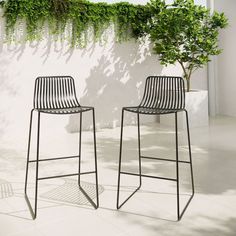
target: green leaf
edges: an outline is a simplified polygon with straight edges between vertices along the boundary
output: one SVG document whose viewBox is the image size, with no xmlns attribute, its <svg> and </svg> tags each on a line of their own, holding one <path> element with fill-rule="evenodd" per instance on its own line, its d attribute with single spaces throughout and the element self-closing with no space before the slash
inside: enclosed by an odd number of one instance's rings
<svg viewBox="0 0 236 236">
<path fill-rule="evenodd" d="M 209 10 L 202 6 L 195 5 L 193 0 L 174 0 L 173 4 L 168 4 L 163 0 L 152 0 L 148 5 L 150 11 L 151 17 L 148 22 L 148 27 L 147 31 L 150 35 L 154 46 L 153 48 L 154 52 L 159 55 L 160 63 L 164 65 L 179 63 L 182 67 L 186 78 L 190 78 L 192 72 L 196 69 L 202 67 L 208 63 L 211 55 L 218 55 L 221 51 L 218 47 L 218 40 L 219 30 L 227 26 L 228 22 L 224 14 L 215 12 L 212 16 Z"/>
</svg>

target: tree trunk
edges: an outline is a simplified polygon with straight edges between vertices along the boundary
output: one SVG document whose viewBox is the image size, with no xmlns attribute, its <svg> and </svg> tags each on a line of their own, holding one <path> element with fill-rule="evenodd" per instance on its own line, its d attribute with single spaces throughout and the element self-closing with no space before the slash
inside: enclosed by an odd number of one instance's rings
<svg viewBox="0 0 236 236">
<path fill-rule="evenodd" d="M 184 73 L 183 78 L 185 79 L 186 83 L 186 91 L 189 92 L 190 90 L 190 76 L 185 70 Z"/>
<path fill-rule="evenodd" d="M 186 78 L 187 86 L 187 92 L 191 91 L 190 90 L 190 78 L 188 78 L 187 80 Z"/>
<path fill-rule="evenodd" d="M 190 86 L 191 82 L 190 84 L 191 80 L 190 81 L 191 78 L 192 70 L 189 69 L 188 71 L 186 68 L 185 73 L 185 75 L 184 75 L 187 85 L 187 89 L 186 87 L 188 93 L 190 90 Z"/>
</svg>

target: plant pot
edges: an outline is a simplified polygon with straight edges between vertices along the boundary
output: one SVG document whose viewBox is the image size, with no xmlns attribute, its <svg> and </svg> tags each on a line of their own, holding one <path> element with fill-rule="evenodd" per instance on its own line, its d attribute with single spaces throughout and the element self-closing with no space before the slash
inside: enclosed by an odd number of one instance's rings
<svg viewBox="0 0 236 236">
<path fill-rule="evenodd" d="M 208 126 L 209 117 L 208 116 L 208 91 L 206 90 L 191 90 L 190 92 L 186 92 L 185 95 L 185 107 L 188 112 L 189 120 L 189 124 L 190 128 L 197 127 Z M 170 114 L 166 115 L 161 115 L 160 118 L 160 123 L 164 125 L 170 126 L 174 126 L 175 123 L 174 118 L 174 114 Z M 178 115 L 178 127 L 182 129 L 186 127 L 185 112 L 179 112 Z"/>
</svg>

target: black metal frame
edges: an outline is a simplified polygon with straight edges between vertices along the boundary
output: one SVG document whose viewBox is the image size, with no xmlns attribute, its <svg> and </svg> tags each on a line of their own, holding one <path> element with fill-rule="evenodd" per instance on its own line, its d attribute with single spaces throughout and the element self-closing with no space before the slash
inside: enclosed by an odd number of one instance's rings
<svg viewBox="0 0 236 236">
<path fill-rule="evenodd" d="M 177 192 L 177 217 L 179 221 L 182 217 L 192 199 L 194 195 L 194 186 L 193 171 L 191 149 L 189 126 L 188 113 L 185 108 L 185 104 L 184 83 L 182 77 L 175 77 L 153 76 L 147 78 L 143 98 L 140 105 L 136 107 L 123 107 L 122 111 L 121 122 L 120 146 L 119 159 L 118 176 L 117 199 L 117 209 L 119 209 L 141 188 L 142 182 L 142 177 L 146 177 L 159 179 L 176 182 Z M 175 116 L 175 136 L 176 156 L 176 160 L 169 159 L 141 156 L 140 130 L 140 114 L 149 115 L 158 115 L 171 114 L 172 112 Z M 121 171 L 122 157 L 123 129 L 124 119 L 124 111 L 133 112 L 137 114 L 138 138 L 139 166 L 139 173 L 134 173 Z M 174 162 L 176 163 L 176 178 L 168 178 L 142 174 L 141 159 L 147 159 L 163 161 Z M 179 163 L 189 164 L 191 173 L 191 182 L 192 190 L 191 195 L 184 207 L 182 211 L 180 211 L 180 203 L 179 180 Z M 178 112 L 185 112 L 186 117 L 187 133 L 188 141 L 189 161 L 185 161 L 179 160 L 178 145 Z M 121 204 L 119 203 L 120 187 L 120 180 L 121 174 L 139 176 L 139 185 Z"/>
<path fill-rule="evenodd" d="M 25 186 L 24 192 L 26 201 L 33 219 L 35 219 L 37 215 L 38 189 L 38 181 L 41 180 L 64 177 L 74 176 L 78 176 L 78 184 L 81 191 L 96 210 L 99 206 L 98 185 L 97 163 L 96 142 L 95 119 L 95 111 L 93 107 L 86 107 L 80 106 L 76 97 L 75 91 L 74 82 L 73 78 L 69 76 L 48 76 L 46 77 L 38 77 L 35 82 L 34 103 L 34 109 L 31 110 L 30 119 L 29 136 L 28 140 L 27 161 L 26 167 Z M 50 158 L 44 159 L 40 159 L 39 145 L 40 143 L 40 121 L 41 113 L 54 114 L 60 115 L 61 114 L 69 114 L 80 113 L 79 148 L 79 155 L 74 156 L 60 157 Z M 88 111 L 92 111 L 93 125 L 94 156 L 95 164 L 95 170 L 93 171 L 81 172 L 81 149 L 82 127 L 82 113 Z M 64 175 L 48 176 L 39 178 L 39 162 L 48 161 L 62 160 L 67 159 L 71 159 L 73 158 L 78 158 L 79 161 L 78 166 L 78 173 L 68 174 Z M 95 174 L 96 190 L 96 203 L 92 200 L 86 192 L 81 186 L 80 175 L 86 175 L 89 174 Z M 27 191 L 29 163 L 36 163 L 35 191 L 35 196 L 34 211 L 30 201 L 27 192 Z M 30 154 L 31 138 L 33 117 L 34 111 L 38 113 L 37 126 L 37 139 L 36 156 L 36 160 L 30 160 Z M 55 84 L 52 86 L 53 82 Z"/>
</svg>

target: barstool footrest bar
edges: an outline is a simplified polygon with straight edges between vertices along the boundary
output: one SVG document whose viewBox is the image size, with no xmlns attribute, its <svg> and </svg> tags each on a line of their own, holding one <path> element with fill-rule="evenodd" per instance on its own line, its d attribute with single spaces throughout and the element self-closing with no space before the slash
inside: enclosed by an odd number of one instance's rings
<svg viewBox="0 0 236 236">
<path fill-rule="evenodd" d="M 176 160 L 172 159 L 159 158 L 153 157 L 141 156 L 142 160 L 143 159 L 158 160 L 163 161 L 176 162 Z M 187 161 L 178 160 L 179 163 L 184 163 L 191 164 L 189 163 L 191 162 Z"/>
<path fill-rule="evenodd" d="M 172 178 L 168 178 L 156 176 L 147 175 L 141 174 L 142 177 L 153 178 L 165 180 L 172 181 L 177 181 L 177 179 Z M 122 174 L 131 175 L 136 176 L 140 176 L 140 174 L 133 173 L 127 172 L 119 172 Z"/>
<path fill-rule="evenodd" d="M 78 154 L 77 156 L 73 156 L 61 157 L 51 158 L 43 159 L 39 159 L 38 162 L 47 161 L 61 160 L 66 159 L 78 158 L 79 156 Z M 29 163 L 33 163 L 38 161 L 37 160 L 30 160 Z"/>
<path fill-rule="evenodd" d="M 79 174 L 80 173 L 70 174 L 63 175 L 51 176 L 38 178 L 38 180 L 43 180 L 47 179 L 60 178 L 65 177 L 76 176 L 81 175 L 92 174 L 97 173 L 95 171 L 92 171 L 88 172 L 83 172 Z"/>
</svg>

